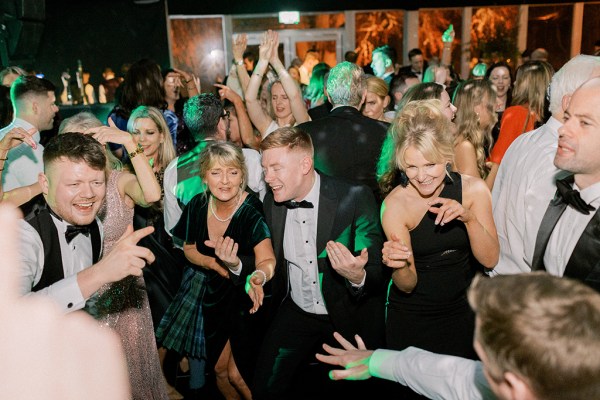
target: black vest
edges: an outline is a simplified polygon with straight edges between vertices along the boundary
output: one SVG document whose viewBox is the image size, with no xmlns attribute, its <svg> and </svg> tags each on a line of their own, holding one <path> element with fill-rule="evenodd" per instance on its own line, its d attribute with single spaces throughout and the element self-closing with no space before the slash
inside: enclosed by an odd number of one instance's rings
<svg viewBox="0 0 600 400">
<path fill-rule="evenodd" d="M 45 288 L 65 278 L 59 239 L 58 232 L 48 209 L 48 206 L 42 194 L 40 194 L 21 206 L 25 221 L 29 223 L 36 231 L 39 235 L 43 244 L 44 254 L 43 270 L 40 280 L 31 290 L 35 292 Z M 97 262 L 99 258 L 101 249 L 101 240 L 99 228 L 96 219 L 90 226 L 91 230 L 92 252 L 93 263 Z"/>
</svg>

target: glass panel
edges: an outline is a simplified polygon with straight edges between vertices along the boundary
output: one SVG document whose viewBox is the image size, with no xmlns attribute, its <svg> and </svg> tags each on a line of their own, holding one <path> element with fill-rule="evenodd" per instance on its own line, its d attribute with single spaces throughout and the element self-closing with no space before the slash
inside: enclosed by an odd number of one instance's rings
<svg viewBox="0 0 600 400">
<path fill-rule="evenodd" d="M 305 41 L 303 42 L 296 42 L 296 53 L 301 60 L 303 60 L 308 50 L 312 50 L 316 51 L 319 55 L 319 62 L 326 62 L 331 68 L 337 64 L 336 53 L 336 41 Z"/>
<path fill-rule="evenodd" d="M 273 30 L 294 29 L 336 28 L 340 28 L 344 26 L 345 22 L 345 18 L 344 13 L 305 15 L 301 15 L 299 24 L 279 24 L 278 16 L 268 17 L 232 17 L 232 27 L 234 33 L 241 32 L 251 32 L 264 31 L 269 29 Z"/>
<path fill-rule="evenodd" d="M 573 5 L 551 5 L 537 6 L 529 5 L 529 12 L 527 41 L 527 47 L 531 52 L 537 48 L 545 48 L 549 53 L 548 61 L 557 70 L 570 59 L 570 51 L 573 11 Z"/>
<path fill-rule="evenodd" d="M 357 12 L 355 15 L 356 38 L 355 36 L 356 49 L 355 50 L 358 54 L 357 64 L 363 66 L 370 64 L 372 51 L 376 48 L 386 44 L 395 49 L 397 53 L 397 58 L 396 62 L 399 62 L 403 53 L 403 24 L 404 12 L 400 10 L 392 11 L 366 12 Z"/>
<path fill-rule="evenodd" d="M 461 56 L 461 51 L 462 13 L 462 9 L 430 9 L 428 10 L 419 10 L 419 29 L 418 33 L 419 43 L 419 47 L 424 55 L 425 59 L 430 60 L 434 58 L 440 59 L 443 47 L 442 38 L 442 34 L 452 23 L 456 34 L 452 48 L 452 64 L 457 72 L 460 70 Z"/>
<path fill-rule="evenodd" d="M 504 61 L 510 64 L 514 69 L 519 54 L 517 41 L 518 31 L 518 20 L 519 8 L 516 6 L 508 6 L 506 7 L 496 7 L 474 8 L 473 11 L 471 29 L 471 47 L 470 45 L 471 57 L 470 68 L 480 61 L 490 65 L 499 61 Z"/>
<path fill-rule="evenodd" d="M 224 80 L 225 74 L 225 64 L 222 21 L 221 17 L 171 19 L 171 49 L 174 67 L 190 71 L 200 77 L 202 90 L 206 92 L 214 91 L 213 83 Z"/>
<path fill-rule="evenodd" d="M 600 3 L 596 4 L 586 4 L 584 5 L 583 28 L 582 33 L 583 31 L 581 46 L 581 54 L 594 54 L 594 43 L 600 39 Z"/>
</svg>

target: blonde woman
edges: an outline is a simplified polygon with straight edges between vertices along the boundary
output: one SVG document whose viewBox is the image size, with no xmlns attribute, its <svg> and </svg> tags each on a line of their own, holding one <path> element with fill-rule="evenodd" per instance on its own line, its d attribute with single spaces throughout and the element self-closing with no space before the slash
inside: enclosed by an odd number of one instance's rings
<svg viewBox="0 0 600 400">
<path fill-rule="evenodd" d="M 387 119 L 384 114 L 390 102 L 390 98 L 388 94 L 389 88 L 387 83 L 383 79 L 373 76 L 366 79 L 367 87 L 367 93 L 365 101 L 362 108 L 362 114 L 370 118 L 391 123 L 391 120 Z"/>
<path fill-rule="evenodd" d="M 395 138 L 394 157 L 404 179 L 385 199 L 382 208 L 382 225 L 387 238 L 383 248 L 383 263 L 392 269 L 392 281 L 388 295 L 386 338 L 389 348 L 399 350 L 412 346 L 439 353 L 471 358 L 476 357 L 473 346 L 474 317 L 466 299 L 466 292 L 476 271 L 472 256 L 487 269 L 493 268 L 498 260 L 499 246 L 491 208 L 491 195 L 483 180 L 451 171 L 454 143 L 449 121 L 440 110 L 438 99 L 408 103 L 391 126 Z"/>
<path fill-rule="evenodd" d="M 454 122 L 456 126 L 456 137 L 454 142 L 455 158 L 455 168 L 459 173 L 486 179 L 488 172 L 486 164 L 486 147 L 491 147 L 492 138 L 491 131 L 497 120 L 497 115 L 494 109 L 496 98 L 496 92 L 491 82 L 487 80 L 467 80 L 460 84 L 454 96 L 454 104 L 458 108 Z"/>
</svg>

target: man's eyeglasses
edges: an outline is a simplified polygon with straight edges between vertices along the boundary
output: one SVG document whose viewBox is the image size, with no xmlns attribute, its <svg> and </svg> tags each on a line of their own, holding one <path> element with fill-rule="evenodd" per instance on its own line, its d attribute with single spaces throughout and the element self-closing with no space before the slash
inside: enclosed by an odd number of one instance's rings
<svg viewBox="0 0 600 400">
<path fill-rule="evenodd" d="M 224 110 L 224 112 L 222 116 L 220 117 L 223 118 L 224 118 L 228 120 L 230 115 L 230 112 L 226 110 Z"/>
</svg>

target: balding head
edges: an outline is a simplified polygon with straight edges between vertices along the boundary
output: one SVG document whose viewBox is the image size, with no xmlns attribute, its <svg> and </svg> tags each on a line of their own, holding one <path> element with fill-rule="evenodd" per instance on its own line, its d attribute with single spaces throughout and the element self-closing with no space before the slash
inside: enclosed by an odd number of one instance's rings
<svg viewBox="0 0 600 400">
<path fill-rule="evenodd" d="M 600 76 L 600 57 L 585 55 L 578 55 L 566 63 L 552 78 L 550 86 L 550 110 L 555 118 L 562 121 L 563 107 L 562 101 L 565 96 L 570 96 L 580 86 L 591 78 Z"/>
</svg>

